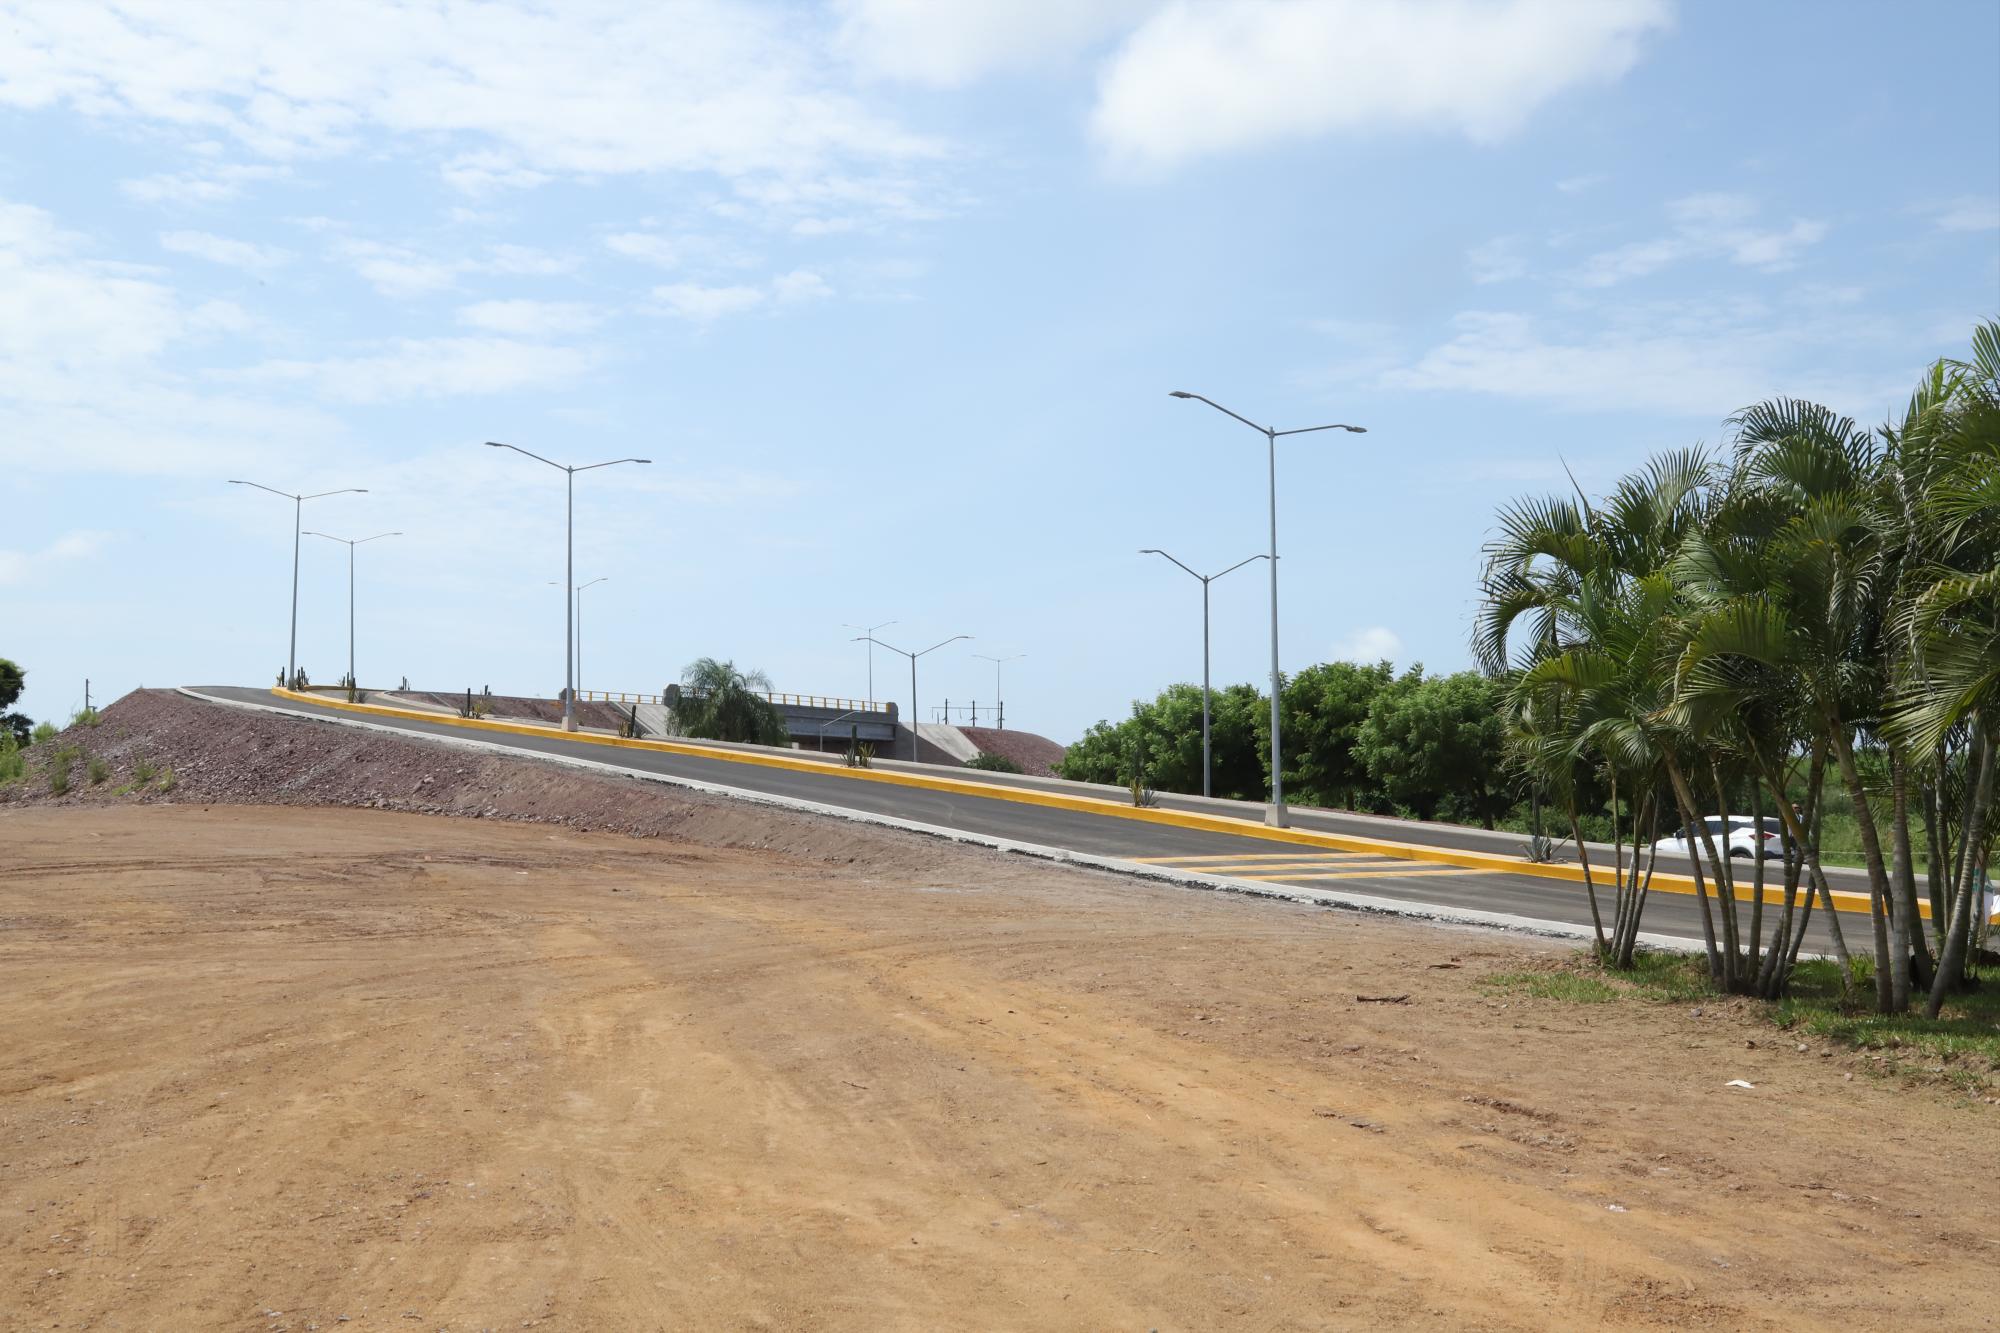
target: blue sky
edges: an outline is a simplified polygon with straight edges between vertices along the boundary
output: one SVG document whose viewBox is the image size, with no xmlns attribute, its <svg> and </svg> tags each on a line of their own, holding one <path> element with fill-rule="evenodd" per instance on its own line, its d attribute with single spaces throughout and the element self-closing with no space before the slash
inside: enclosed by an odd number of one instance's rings
<svg viewBox="0 0 2000 1333">
<path fill-rule="evenodd" d="M 852 0 L 831 4 L 93 4 L 0 3 L 0 464 L 10 503 L 0 539 L 0 650 L 30 670 L 27 711 L 47 717 L 142 684 L 271 680 L 286 656 L 291 506 L 226 478 L 292 490 L 371 489 L 308 504 L 307 526 L 350 537 L 401 529 L 359 552 L 362 679 L 553 693 L 562 673 L 562 477 L 479 441 L 500 438 L 565 461 L 652 457 L 579 479 L 577 580 L 609 579 L 584 594 L 583 685 L 653 690 L 702 653 L 764 668 L 783 690 L 860 695 L 866 662 L 842 622 L 898 621 L 882 637 L 905 647 L 975 635 L 924 660 L 922 702 L 992 700 L 991 655 L 1027 654 L 1007 669 L 1009 720 L 1062 739 L 1200 667 L 1198 585 L 1138 547 L 1219 569 L 1265 545 L 1262 438 L 1169 389 L 1189 388 L 1279 427 L 1358 421 L 1370 433 L 1304 436 L 1280 446 L 1284 666 L 1354 655 L 1462 667 L 1479 551 L 1498 504 L 1576 476 L 1600 488 L 1654 449 L 1723 440 L 1728 412 L 1770 394 L 1814 396 L 1874 423 L 2000 304 L 2000 8 L 1989 2 L 1673 4 L 1665 0 L 1241 3 Z M 300 659 L 317 680 L 337 678 L 347 656 L 346 550 L 307 538 L 301 575 Z M 1268 656 L 1266 588 L 1256 565 L 1215 587 L 1216 679 L 1261 679 Z M 907 672 L 879 658 L 876 694 L 907 697 Z"/>
</svg>

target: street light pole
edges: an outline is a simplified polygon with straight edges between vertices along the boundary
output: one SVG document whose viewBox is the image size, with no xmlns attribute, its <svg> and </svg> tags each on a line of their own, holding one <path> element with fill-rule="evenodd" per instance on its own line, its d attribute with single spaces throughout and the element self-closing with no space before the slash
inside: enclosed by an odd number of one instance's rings
<svg viewBox="0 0 2000 1333">
<path fill-rule="evenodd" d="M 302 506 L 304 500 L 322 498 L 343 493 L 366 493 L 366 488 L 346 488 L 308 495 L 284 492 L 255 482 L 231 479 L 228 484 L 241 484 L 295 500 L 295 533 L 290 632 L 286 681 L 287 689 L 296 679 L 296 629 L 298 602 L 300 539 L 302 531 Z"/>
<path fill-rule="evenodd" d="M 351 690 L 358 690 L 358 678 L 355 661 L 355 549 L 358 545 L 383 538 L 403 535 L 400 531 L 379 533 L 367 538 L 350 540 L 340 538 L 323 532 L 309 531 L 304 535 L 314 535 L 348 545 L 350 557 L 350 667 L 348 679 Z"/>
<path fill-rule="evenodd" d="M 1203 655 L 1202 712 L 1203 797 L 1212 796 L 1212 770 L 1210 740 L 1211 689 L 1210 684 L 1210 588 L 1212 582 L 1256 560 L 1270 558 L 1265 555 L 1251 556 L 1215 574 L 1202 575 L 1164 550 L 1144 547 L 1139 553 L 1160 555 L 1200 581 L 1202 586 L 1202 633 Z"/>
<path fill-rule="evenodd" d="M 649 464 L 651 459 L 625 458 L 586 465 L 575 466 L 560 464 L 514 445 L 487 440 L 486 446 L 508 449 L 565 472 L 567 480 L 566 501 L 566 574 L 564 585 L 566 589 L 574 588 L 573 569 L 573 511 L 574 479 L 575 473 L 626 463 Z M 573 733 L 577 728 L 574 709 L 576 662 L 575 652 L 576 604 L 573 596 L 565 595 L 565 679 L 563 729 Z"/>
<path fill-rule="evenodd" d="M 872 653 L 874 642 L 871 637 L 867 651 L 868 667 L 867 703 L 872 707 L 874 703 L 872 684 Z M 862 626 L 843 623 L 842 627 L 860 630 L 864 637 L 870 636 L 877 630 L 899 622 L 892 620 L 873 626 Z"/>
<path fill-rule="evenodd" d="M 1001 688 L 1001 668 L 1004 663 L 1024 658 L 1028 655 L 1024 653 L 1003 657 L 997 657 L 974 653 L 975 658 L 994 662 L 996 673 L 996 687 L 995 696 L 997 713 L 1002 729 L 1004 729 L 1004 706 Z"/>
<path fill-rule="evenodd" d="M 917 652 L 899 649 L 868 636 L 861 636 L 871 643 L 908 657 L 911 667 L 912 706 L 909 724 L 911 735 L 911 759 L 914 763 L 917 758 L 918 722 L 917 659 L 949 644 L 961 640 L 969 640 L 974 636 L 959 634 Z"/>
<path fill-rule="evenodd" d="M 1173 398 L 1198 400 L 1264 434 L 1267 440 L 1269 489 L 1270 539 L 1271 654 L 1271 800 L 1265 821 L 1272 827 L 1286 827 L 1288 820 L 1283 793 L 1280 730 L 1280 711 L 1282 680 L 1279 662 L 1277 519 L 1275 476 L 1275 440 L 1280 437 L 1335 429 L 1365 434 L 1365 427 L 1336 423 L 1320 426 L 1279 430 L 1256 423 L 1201 395 L 1183 391 L 1170 391 Z"/>
</svg>

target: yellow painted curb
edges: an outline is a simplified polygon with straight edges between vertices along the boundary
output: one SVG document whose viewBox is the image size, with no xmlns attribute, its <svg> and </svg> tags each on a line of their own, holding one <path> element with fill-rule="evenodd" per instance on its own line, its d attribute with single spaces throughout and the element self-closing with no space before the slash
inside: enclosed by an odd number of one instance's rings
<svg viewBox="0 0 2000 1333">
<path fill-rule="evenodd" d="M 1507 856 L 1294 828 L 1276 828 L 1249 820 L 1153 807 L 1141 808 L 1105 799 L 923 774 L 841 767 L 777 754 L 763 754 L 693 742 L 627 738 L 583 732 L 568 733 L 553 724 L 463 718 L 449 714 L 374 704 L 356 704 L 273 686 L 269 692 L 280 698 L 350 712 L 406 719 L 473 730 L 548 737 L 593 745 L 642 750 L 817 774 L 821 776 L 948 792 L 1141 822 L 1166 825 L 1306 847 L 1373 854 L 1394 859 L 1435 863 L 1475 870 L 1585 883 L 1583 869 L 1577 865 L 1527 862 Z M 1651 879 L 1652 890 L 1692 896 L 1697 892 L 1692 876 L 1658 872 Z M 1853 912 L 1868 912 L 1869 895 L 1834 890 L 1835 906 Z M 1782 905 L 1783 889 L 1766 885 L 1765 903 Z M 1751 895 L 1748 886 L 1737 886 L 1737 899 L 1747 903 Z M 1597 886 L 1608 891 L 1610 882 L 1600 874 Z M 1929 904 L 1920 900 L 1919 910 L 1928 920 Z"/>
</svg>

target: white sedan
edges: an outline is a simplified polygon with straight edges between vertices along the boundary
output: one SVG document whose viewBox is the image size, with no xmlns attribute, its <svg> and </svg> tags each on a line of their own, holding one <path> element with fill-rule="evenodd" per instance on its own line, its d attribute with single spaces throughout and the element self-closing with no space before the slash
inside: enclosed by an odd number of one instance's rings
<svg viewBox="0 0 2000 1333">
<path fill-rule="evenodd" d="M 1755 859 L 1760 841 L 1767 860 L 1782 861 L 1792 845 L 1777 817 L 1765 817 L 1760 831 L 1757 820 L 1747 816 L 1709 816 L 1704 821 L 1706 831 L 1730 859 Z M 1656 853 L 1691 856 L 1689 829 L 1684 828 L 1654 843 Z M 1705 848 L 1705 840 L 1698 834 L 1691 839 L 1695 846 Z"/>
</svg>

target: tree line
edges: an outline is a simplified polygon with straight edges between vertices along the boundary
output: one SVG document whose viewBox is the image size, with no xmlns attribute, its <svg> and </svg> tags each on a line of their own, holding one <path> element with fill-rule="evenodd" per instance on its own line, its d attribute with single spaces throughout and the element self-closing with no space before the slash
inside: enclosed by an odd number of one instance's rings
<svg viewBox="0 0 2000 1333">
<path fill-rule="evenodd" d="M 1368 666 L 1338 661 L 1315 665 L 1284 679 L 1280 702 L 1287 795 L 1298 803 L 1494 826 L 1497 820 L 1518 814 L 1523 786 L 1508 768 L 1502 687 L 1476 672 L 1428 676 L 1419 664 L 1399 674 L 1385 661 Z M 1126 719 L 1099 722 L 1067 750 L 1056 771 L 1065 778 L 1125 786 L 1137 779 L 1157 790 L 1197 794 L 1202 789 L 1201 689 L 1177 683 L 1149 701 L 1137 701 Z M 1215 690 L 1211 707 L 1212 790 L 1219 797 L 1254 800 L 1268 792 L 1270 696 L 1247 683 Z"/>
</svg>

